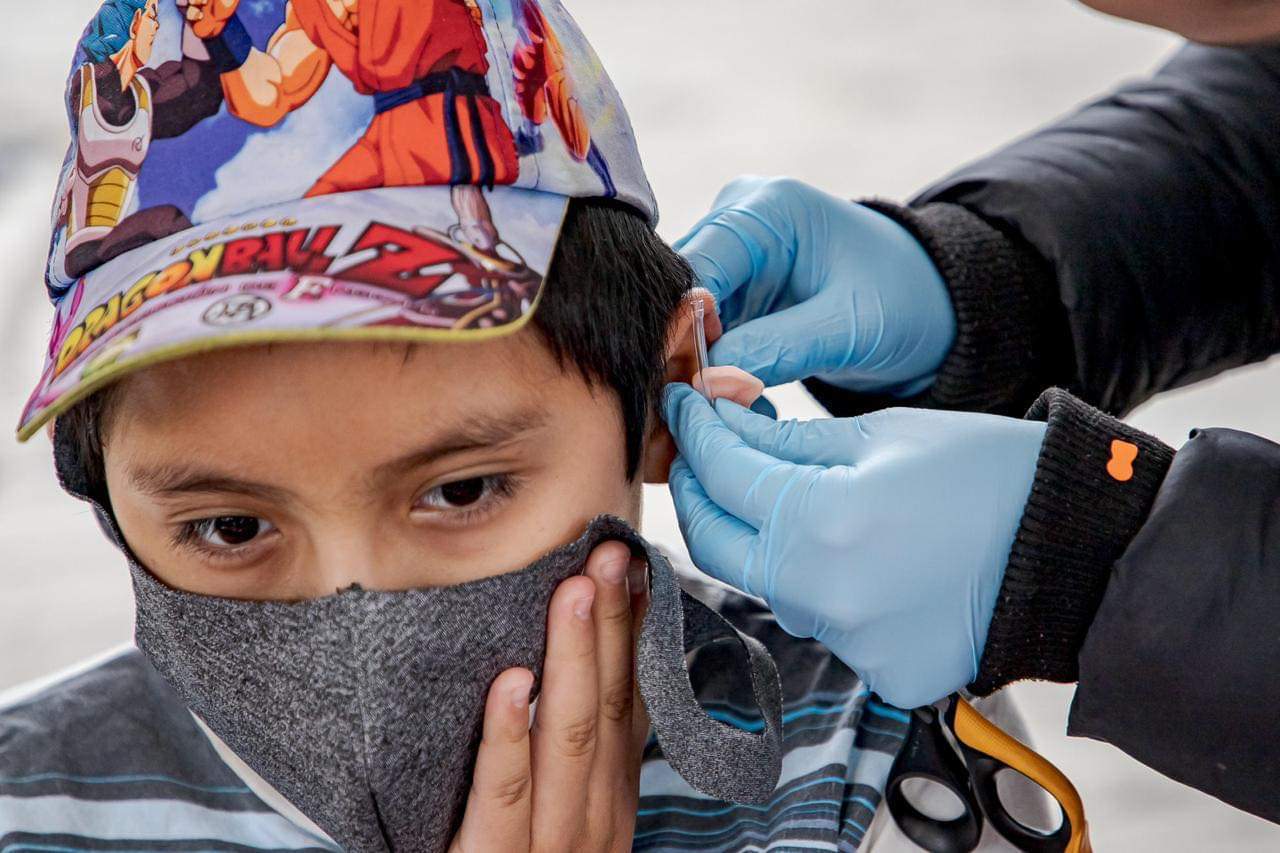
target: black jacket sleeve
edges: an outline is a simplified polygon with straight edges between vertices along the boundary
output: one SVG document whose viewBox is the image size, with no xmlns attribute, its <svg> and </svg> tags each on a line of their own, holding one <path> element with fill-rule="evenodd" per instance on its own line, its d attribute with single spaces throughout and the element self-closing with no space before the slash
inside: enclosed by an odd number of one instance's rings
<svg viewBox="0 0 1280 853">
<path fill-rule="evenodd" d="M 1280 546 L 1280 445 L 1232 430 L 1198 430 L 1177 454 L 1162 443 L 1056 389 L 1038 400 L 1028 416 L 1048 421 L 1035 481 L 1008 564 L 973 692 L 983 695 L 1015 680 L 1029 678 L 1078 683 L 1068 732 L 1110 742 L 1160 772 L 1270 820 L 1280 821 Z"/>
<path fill-rule="evenodd" d="M 1177 452 L 1105 413 L 1123 413 L 1153 394 L 1280 351 L 1280 45 L 1246 48 L 1183 47 L 1159 72 L 945 178 L 906 207 L 868 202 L 912 231 L 928 250 L 950 290 L 957 315 L 957 341 L 928 393 L 911 401 L 872 399 L 809 380 L 810 391 L 837 416 L 899 402 L 1017 414 L 1048 385 L 1064 385 L 1089 404 L 1060 389 L 1044 393 L 1030 411 L 1048 424 L 1034 483 L 1006 570 L 973 692 L 983 695 L 1021 678 L 1079 682 L 1070 719 L 1070 733 L 1108 741 L 1163 773 L 1268 819 L 1280 822 L 1280 445 L 1230 430 L 1200 430 Z"/>
<path fill-rule="evenodd" d="M 1057 383 L 1110 413 L 1124 413 L 1153 394 L 1280 352 L 1280 45 L 1230 48 L 1185 46 L 1158 72 L 958 171 L 922 193 L 909 208 L 879 207 L 920 236 L 950 286 L 959 321 L 957 345 L 939 376 L 939 386 L 910 404 L 1015 413 L 1024 411 L 1041 389 Z M 850 414 L 889 402 L 857 398 L 811 380 L 809 387 L 835 413 Z"/>
</svg>

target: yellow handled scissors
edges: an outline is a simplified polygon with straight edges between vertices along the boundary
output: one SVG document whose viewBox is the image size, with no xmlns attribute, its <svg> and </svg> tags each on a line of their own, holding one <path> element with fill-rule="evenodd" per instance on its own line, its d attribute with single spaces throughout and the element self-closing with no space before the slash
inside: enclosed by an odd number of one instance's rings
<svg viewBox="0 0 1280 853">
<path fill-rule="evenodd" d="M 980 715 L 964 698 L 955 693 L 937 706 L 927 706 L 913 710 L 908 735 L 890 770 L 885 799 L 891 815 L 907 838 L 931 853 L 967 853 L 979 844 L 985 819 L 1016 849 L 1038 853 L 1091 853 L 1083 805 L 1073 784 L 1051 763 Z M 1018 822 L 1004 807 L 996 786 L 996 775 L 1005 770 L 1017 771 L 1039 785 L 1057 801 L 1062 815 L 1059 828 L 1049 833 Z M 914 808 L 903 790 L 904 782 L 919 778 L 948 789 L 964 806 L 964 814 L 949 820 L 933 818 Z"/>
</svg>

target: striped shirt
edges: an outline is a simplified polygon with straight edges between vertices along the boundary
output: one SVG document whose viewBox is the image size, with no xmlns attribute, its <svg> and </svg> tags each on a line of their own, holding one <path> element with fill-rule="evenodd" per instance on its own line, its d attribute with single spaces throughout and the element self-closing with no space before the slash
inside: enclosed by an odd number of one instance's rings
<svg viewBox="0 0 1280 853">
<path fill-rule="evenodd" d="M 0 706 L 0 853 L 87 851 L 335 851 L 337 847 L 206 732 L 136 649 L 127 648 L 70 676 Z M 907 715 L 872 698 L 853 673 L 817 643 L 792 638 L 753 600 L 691 581 L 695 594 L 770 647 L 783 676 L 785 749 L 782 778 L 770 803 L 743 806 L 711 800 L 690 788 L 666 763 L 655 740 L 646 746 L 634 848 L 643 851 L 857 850 L 877 813 L 888 771 L 907 729 Z M 762 727 L 739 661 L 731 657 L 732 644 L 713 644 L 693 654 L 689 666 L 700 698 L 710 715 L 747 730 Z"/>
</svg>

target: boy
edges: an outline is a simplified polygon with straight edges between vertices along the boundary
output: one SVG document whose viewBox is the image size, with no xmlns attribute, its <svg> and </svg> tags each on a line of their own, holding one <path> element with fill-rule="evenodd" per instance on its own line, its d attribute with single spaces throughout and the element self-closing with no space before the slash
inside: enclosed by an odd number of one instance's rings
<svg viewBox="0 0 1280 853">
<path fill-rule="evenodd" d="M 751 601 L 716 590 L 699 593 L 772 650 L 783 666 L 787 756 L 775 791 L 733 796 L 777 736 L 761 654 L 748 679 L 734 664 L 748 642 L 700 646 L 691 665 L 700 703 L 725 726 L 700 729 L 674 683 L 651 679 L 661 644 L 647 637 L 662 599 L 662 559 L 616 522 L 565 548 L 602 512 L 638 525 L 640 472 L 663 480 L 670 460 L 652 411 L 663 380 L 692 377 L 683 301 L 692 281 L 686 266 L 653 234 L 654 207 L 617 94 L 559 4 L 432 2 L 191 2 L 156 9 L 160 31 L 182 32 L 182 45 L 219 39 L 223 90 L 285 78 L 242 73 L 311 31 L 354 55 L 336 76 L 306 35 L 319 84 L 273 122 L 248 123 L 224 110 L 171 140 L 157 140 L 137 171 L 139 205 L 190 209 L 194 228 L 123 251 L 75 280 L 60 298 L 44 375 L 21 420 L 24 439 L 55 417 L 55 454 L 65 487 L 94 505 L 109 535 L 130 559 L 138 601 L 138 646 L 0 711 L 0 847 L 107 849 L 595 850 L 796 847 L 855 849 L 867 831 L 907 717 L 868 698 L 854 675 L 815 644 L 791 640 Z M 361 91 L 359 71 L 398 20 L 454 22 L 414 30 L 436 45 L 483 38 L 483 57 L 438 51 Z M 312 192 L 332 166 L 373 145 L 379 179 L 344 192 Z M 410 114 L 427 129 L 419 140 L 379 149 L 369 134 Z M 542 145 L 484 153 L 513 142 L 512 124 L 531 124 Z M 740 378 L 720 377 L 719 392 L 747 404 L 758 391 Z M 554 33 L 557 51 L 527 49 L 531 32 Z M 648 604 L 639 553 L 651 560 L 653 603 Z M 717 738 L 733 742 L 739 762 L 726 768 Z M 530 730 L 533 671 L 541 671 L 536 720 Z M 661 743 L 649 741 L 637 681 Z M 690 749 L 682 725 L 708 734 Z M 482 248 L 467 236 L 476 229 L 495 236 Z M 501 157 L 519 173 L 494 180 Z M 483 709 L 483 740 L 469 739 Z"/>
</svg>

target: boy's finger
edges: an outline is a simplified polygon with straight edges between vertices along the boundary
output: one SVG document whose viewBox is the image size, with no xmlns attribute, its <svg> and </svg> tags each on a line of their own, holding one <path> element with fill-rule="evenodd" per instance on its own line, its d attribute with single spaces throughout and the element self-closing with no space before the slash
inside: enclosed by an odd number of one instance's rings
<svg viewBox="0 0 1280 853">
<path fill-rule="evenodd" d="M 608 542 L 597 547 L 588 560 L 586 573 L 595 583 L 596 592 L 593 611 L 598 671 L 600 730 L 598 734 L 601 747 L 606 738 L 620 731 L 628 731 L 630 723 L 633 656 L 630 603 L 627 588 L 627 580 L 632 555 L 628 547 L 618 542 Z"/>
<path fill-rule="evenodd" d="M 530 844 L 532 797 L 532 776 L 529 728 L 529 697 L 534 677 L 528 670 L 517 668 L 502 672 L 491 686 L 486 703 L 482 738 L 462 823 L 450 849 L 454 851 L 495 850 L 528 850 Z"/>
<path fill-rule="evenodd" d="M 608 542 L 596 547 L 588 561 L 585 574 L 595 582 L 596 592 L 593 614 L 598 666 L 598 730 L 590 790 L 592 799 L 605 792 L 612 793 L 625 786 L 631 749 L 631 730 L 634 693 L 631 609 L 627 588 L 631 559 L 631 550 L 620 542 Z M 588 817 L 588 824 L 608 823 L 614 819 L 613 814 L 592 808 Z"/>
<path fill-rule="evenodd" d="M 532 825 L 534 846 L 539 849 L 571 850 L 585 823 L 586 799 L 597 741 L 598 723 L 598 674 L 592 611 L 596 587 L 590 578 L 578 576 L 563 582 L 552 597 L 548 613 L 548 635 L 542 688 L 532 734 L 534 792 Z"/>
</svg>

